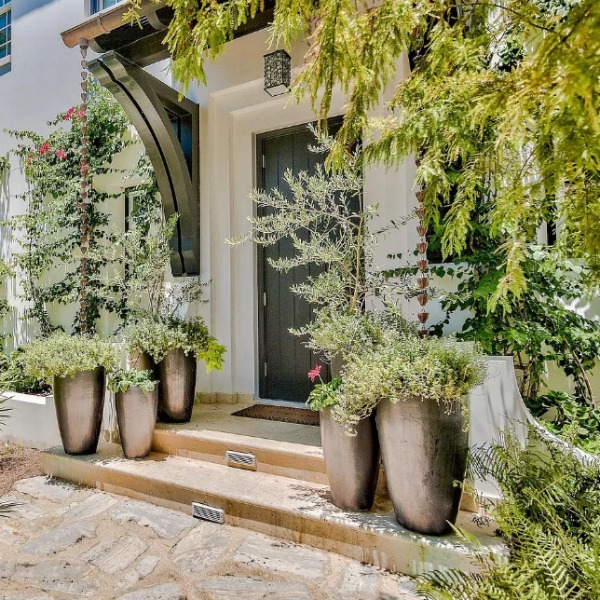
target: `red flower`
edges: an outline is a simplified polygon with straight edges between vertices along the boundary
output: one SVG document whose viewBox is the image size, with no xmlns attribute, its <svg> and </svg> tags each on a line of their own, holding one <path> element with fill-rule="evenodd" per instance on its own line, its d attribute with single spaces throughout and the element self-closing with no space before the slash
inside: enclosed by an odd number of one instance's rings
<svg viewBox="0 0 600 600">
<path fill-rule="evenodd" d="M 78 117 L 80 118 L 84 118 L 86 115 L 86 114 L 84 109 L 80 109 L 78 113 Z"/>
<path fill-rule="evenodd" d="M 59 159 L 63 160 L 67 158 L 67 153 L 61 148 L 57 150 L 56 155 Z"/>
<path fill-rule="evenodd" d="M 76 111 L 75 107 L 72 107 L 68 109 L 65 115 L 65 120 L 71 120 L 71 119 L 73 115 Z"/>
<path fill-rule="evenodd" d="M 50 151 L 50 148 L 48 142 L 45 142 L 45 143 L 38 147 L 38 153 L 43 156 L 45 154 Z"/>
<path fill-rule="evenodd" d="M 322 370 L 322 365 L 318 363 L 313 369 L 308 372 L 308 376 L 312 383 L 313 382 L 314 382 L 318 376 L 320 379 L 321 368 Z"/>
</svg>

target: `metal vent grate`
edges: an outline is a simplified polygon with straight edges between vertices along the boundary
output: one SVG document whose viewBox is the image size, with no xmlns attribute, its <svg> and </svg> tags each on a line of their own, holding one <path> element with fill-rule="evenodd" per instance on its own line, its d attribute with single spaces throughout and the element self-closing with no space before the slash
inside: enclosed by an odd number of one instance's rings
<svg viewBox="0 0 600 600">
<path fill-rule="evenodd" d="M 224 519 L 225 515 L 224 510 L 207 505 L 203 503 L 193 502 L 192 505 L 192 516 L 199 519 L 220 524 L 224 524 L 225 520 Z"/>
<path fill-rule="evenodd" d="M 256 471 L 257 469 L 257 464 L 255 454 L 228 450 L 226 453 L 226 462 L 227 466 Z"/>
</svg>

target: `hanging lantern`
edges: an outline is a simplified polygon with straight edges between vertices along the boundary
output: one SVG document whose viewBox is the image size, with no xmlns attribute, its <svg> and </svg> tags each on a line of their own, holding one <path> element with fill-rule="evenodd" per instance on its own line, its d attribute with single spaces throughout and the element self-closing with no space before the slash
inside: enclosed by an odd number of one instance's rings
<svg viewBox="0 0 600 600">
<path fill-rule="evenodd" d="M 290 91 L 291 77 L 291 56 L 284 50 L 280 49 L 265 55 L 264 58 L 264 90 L 272 97 L 282 95 Z"/>
</svg>

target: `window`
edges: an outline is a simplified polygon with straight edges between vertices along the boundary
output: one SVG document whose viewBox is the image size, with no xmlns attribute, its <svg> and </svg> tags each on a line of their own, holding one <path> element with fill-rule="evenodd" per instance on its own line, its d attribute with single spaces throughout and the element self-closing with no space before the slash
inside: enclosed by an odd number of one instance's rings
<svg viewBox="0 0 600 600">
<path fill-rule="evenodd" d="M 97 13 L 110 7 L 120 2 L 122 0 L 91 0 L 90 11 L 91 14 Z"/>
<path fill-rule="evenodd" d="M 11 0 L 0 0 L 0 66 L 6 65 L 10 62 L 11 50 Z"/>
</svg>

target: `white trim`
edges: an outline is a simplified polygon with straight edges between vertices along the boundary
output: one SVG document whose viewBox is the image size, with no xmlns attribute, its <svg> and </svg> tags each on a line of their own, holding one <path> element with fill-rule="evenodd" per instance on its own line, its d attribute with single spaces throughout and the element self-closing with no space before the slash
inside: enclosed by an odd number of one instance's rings
<svg viewBox="0 0 600 600">
<path fill-rule="evenodd" d="M 6 65 L 11 63 L 11 58 L 12 54 L 9 54 L 8 56 L 1 58 L 0 59 L 0 68 Z"/>
</svg>

